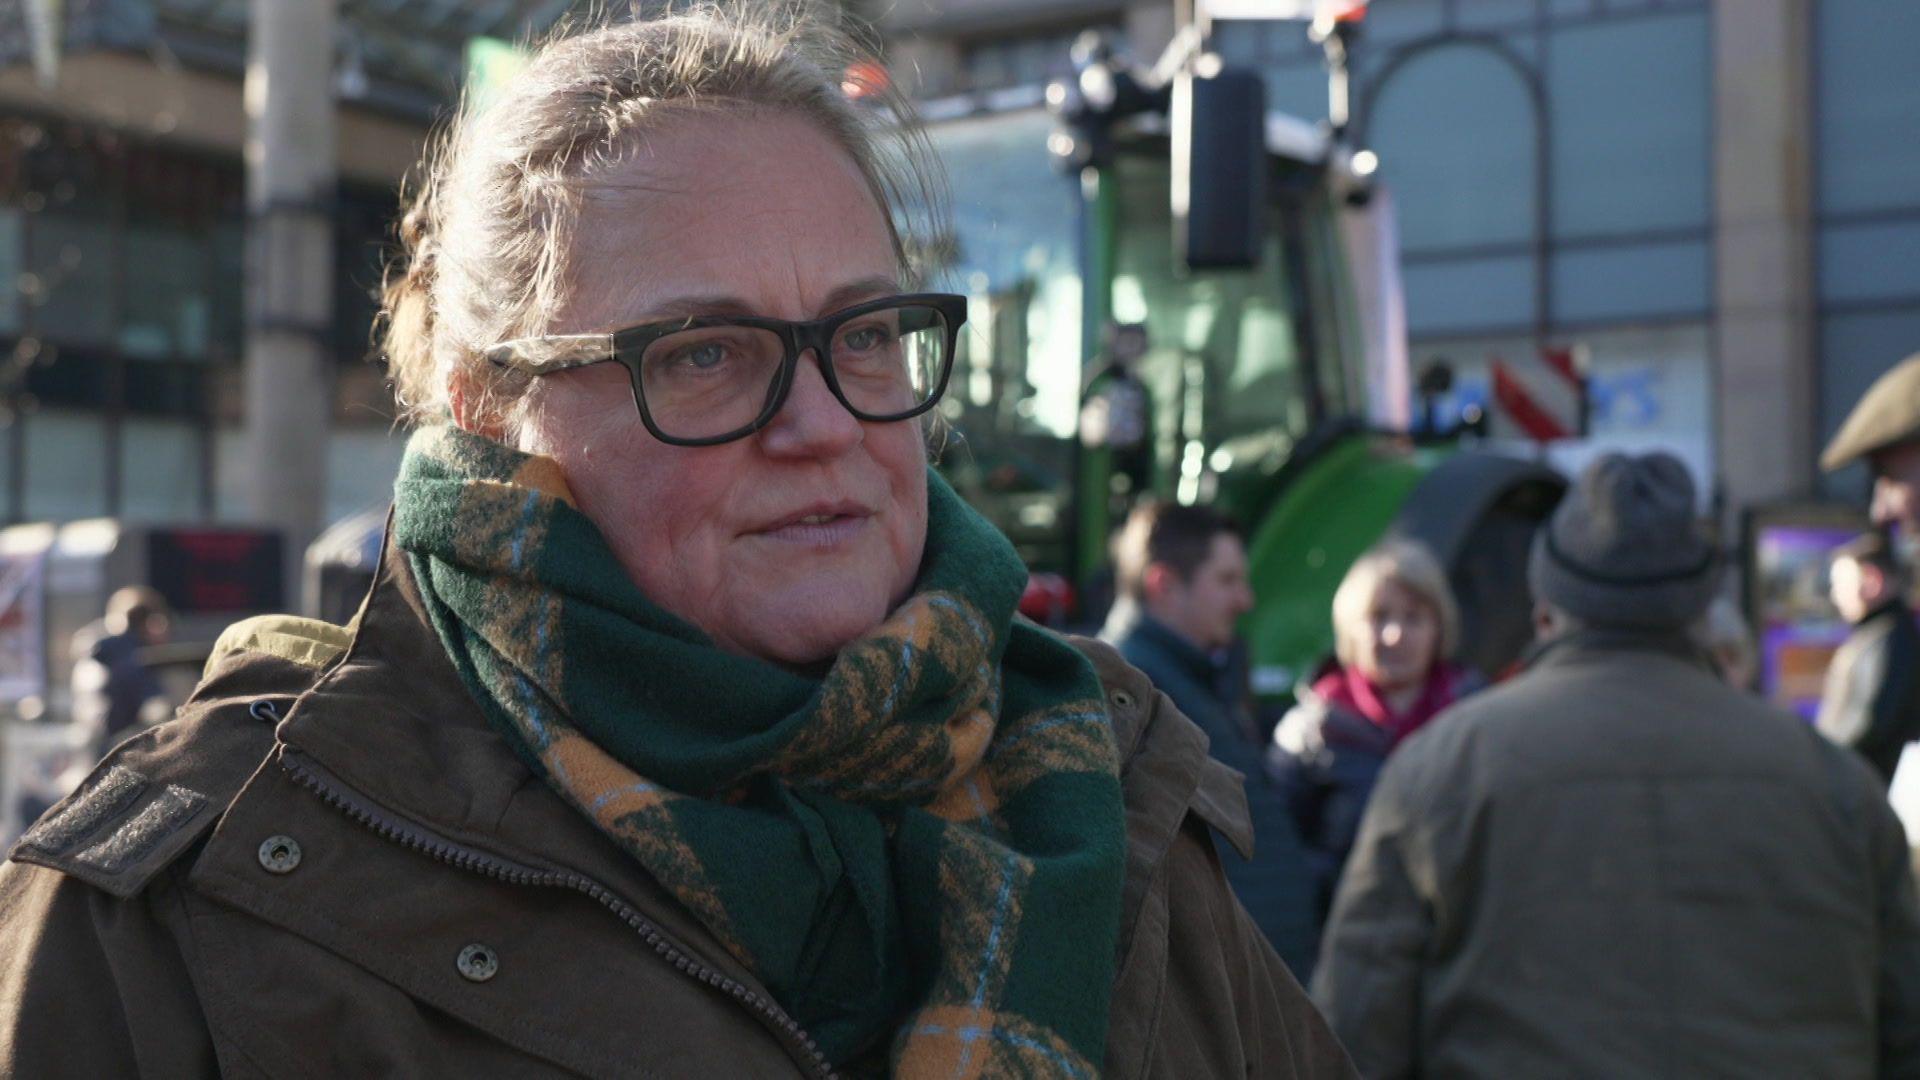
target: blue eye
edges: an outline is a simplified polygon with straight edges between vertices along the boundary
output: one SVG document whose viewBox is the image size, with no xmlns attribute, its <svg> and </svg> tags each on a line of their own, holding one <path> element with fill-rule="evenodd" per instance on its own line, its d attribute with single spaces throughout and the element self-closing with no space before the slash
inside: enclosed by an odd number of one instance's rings
<svg viewBox="0 0 1920 1080">
<path fill-rule="evenodd" d="M 704 370 L 717 366 L 727 358 L 727 350 L 722 344 L 710 341 L 682 351 L 673 358 L 676 363 Z"/>
<path fill-rule="evenodd" d="M 842 347 L 858 352 L 865 352 L 884 347 L 891 340 L 891 335 L 886 329 L 876 326 L 868 326 L 849 331 L 841 339 Z"/>
</svg>

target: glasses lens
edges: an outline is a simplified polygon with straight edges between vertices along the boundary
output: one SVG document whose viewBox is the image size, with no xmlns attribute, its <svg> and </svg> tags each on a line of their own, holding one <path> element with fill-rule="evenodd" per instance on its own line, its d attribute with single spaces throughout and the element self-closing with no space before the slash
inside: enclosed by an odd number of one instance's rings
<svg viewBox="0 0 1920 1080">
<path fill-rule="evenodd" d="M 920 305 L 903 305 L 862 314 L 839 326 L 833 340 L 833 366 L 837 380 L 850 406 L 870 419 L 886 419 L 912 413 L 927 402 L 942 385 L 948 361 L 948 332 L 946 321 L 938 309 Z"/>
<path fill-rule="evenodd" d="M 751 425 L 765 406 L 785 354 L 782 339 L 772 331 L 748 327 L 726 326 L 683 330 L 666 335 L 648 345 L 639 363 L 641 392 L 653 424 L 672 439 L 698 440 L 727 434 Z"/>
</svg>

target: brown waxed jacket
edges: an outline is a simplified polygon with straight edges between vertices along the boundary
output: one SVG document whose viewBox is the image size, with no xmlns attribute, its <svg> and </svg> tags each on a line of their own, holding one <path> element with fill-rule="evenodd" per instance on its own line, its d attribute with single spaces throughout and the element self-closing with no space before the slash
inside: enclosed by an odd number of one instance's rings
<svg viewBox="0 0 1920 1080">
<path fill-rule="evenodd" d="M 0 1076 L 823 1076 L 829 1070 L 763 988 L 638 866 L 526 769 L 479 715 L 429 627 L 404 561 L 390 556 L 352 635 L 317 624 L 264 623 L 240 632 L 181 715 L 115 750 L 84 786 L 25 835 L 0 873 Z M 1105 1075 L 1114 1077 L 1353 1076 L 1345 1052 L 1228 890 L 1207 826 L 1246 846 L 1252 839 L 1238 778 L 1208 758 L 1204 736 L 1108 647 L 1081 641 L 1106 686 L 1122 755 L 1129 851 Z"/>
</svg>

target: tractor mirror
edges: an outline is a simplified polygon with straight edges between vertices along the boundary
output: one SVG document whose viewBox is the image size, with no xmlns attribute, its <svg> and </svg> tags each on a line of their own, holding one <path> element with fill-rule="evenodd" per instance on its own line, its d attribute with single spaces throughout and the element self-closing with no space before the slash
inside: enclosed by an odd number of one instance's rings
<svg viewBox="0 0 1920 1080">
<path fill-rule="evenodd" d="M 1206 76 L 1185 72 L 1175 79 L 1172 98 L 1172 207 L 1176 264 L 1192 269 L 1249 269 L 1257 266 L 1265 233 L 1266 176 L 1264 83 L 1251 71 L 1218 69 Z"/>
</svg>

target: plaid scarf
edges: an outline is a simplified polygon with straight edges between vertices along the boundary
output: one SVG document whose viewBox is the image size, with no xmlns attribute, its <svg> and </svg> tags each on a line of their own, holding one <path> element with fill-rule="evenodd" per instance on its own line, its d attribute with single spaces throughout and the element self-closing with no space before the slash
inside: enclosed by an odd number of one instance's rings
<svg viewBox="0 0 1920 1080">
<path fill-rule="evenodd" d="M 1011 546 L 930 470 L 927 548 L 913 595 L 816 678 L 718 650 L 702 632 L 649 602 L 626 575 L 595 526 L 574 507 L 557 465 L 450 427 L 423 429 L 411 440 L 396 489 L 395 541 L 409 556 L 437 634 L 486 716 L 555 790 L 635 858 L 758 978 L 840 1068 L 915 1076 L 1094 1076 L 1104 1051 L 1126 841 L 1115 750 L 1100 684 L 1087 661 L 1061 639 L 1012 617 L 1026 574 Z"/>
</svg>

